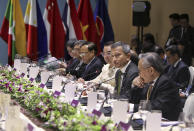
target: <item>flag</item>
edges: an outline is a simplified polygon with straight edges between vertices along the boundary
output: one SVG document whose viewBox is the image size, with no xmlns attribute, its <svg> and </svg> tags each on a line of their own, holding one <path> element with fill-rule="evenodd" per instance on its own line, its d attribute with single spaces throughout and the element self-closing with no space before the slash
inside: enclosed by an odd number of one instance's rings
<svg viewBox="0 0 194 131">
<path fill-rule="evenodd" d="M 83 35 L 83 39 L 89 41 L 94 42 L 97 46 L 98 50 L 98 54 L 101 50 L 100 47 L 100 38 L 97 32 L 97 29 L 95 23 L 92 9 L 90 4 L 90 0 L 80 0 L 79 6 L 78 9 L 78 15 L 81 22 L 81 24 Z"/>
<path fill-rule="evenodd" d="M 43 16 L 47 32 L 47 36 L 49 48 L 50 52 L 53 57 L 60 58 L 64 58 L 64 54 L 65 36 L 65 32 L 64 25 L 63 25 L 59 10 L 57 3 L 57 0 L 47 0 L 47 3 L 46 8 L 44 12 L 44 16 Z"/>
<path fill-rule="evenodd" d="M 104 46 L 104 42 L 105 43 L 109 41 L 114 41 L 114 33 L 113 31 L 111 22 L 109 16 L 107 8 L 105 1 L 106 0 L 98 0 L 97 4 L 96 5 L 94 16 L 95 21 L 97 25 L 97 30 L 99 34 L 101 43 L 101 48 L 102 50 Z"/>
<path fill-rule="evenodd" d="M 13 61 L 15 57 L 16 52 L 17 53 L 22 56 L 26 56 L 26 32 L 23 17 L 21 8 L 19 0 L 9 0 L 7 6 L 3 22 L 0 33 L 0 35 L 4 41 L 5 40 L 8 44 L 8 62 L 11 66 L 13 63 Z M 16 12 L 17 9 L 17 14 Z"/>
<path fill-rule="evenodd" d="M 27 53 L 28 57 L 32 59 L 33 60 L 38 60 L 38 58 L 41 58 L 47 55 L 48 54 L 47 39 L 47 34 L 43 19 L 41 13 L 38 2 L 37 0 L 28 0 L 28 2 L 25 15 L 24 21 L 26 26 L 27 42 Z"/>
<path fill-rule="evenodd" d="M 73 39 L 82 40 L 82 31 L 79 19 L 76 8 L 74 1 L 75 0 L 67 0 L 65 4 L 65 7 L 63 13 L 62 19 L 64 23 L 66 32 L 66 43 L 69 39 Z M 65 59 L 68 60 L 69 60 L 70 57 L 67 52 L 67 50 L 65 47 Z"/>
<path fill-rule="evenodd" d="M 78 15 L 76 10 L 76 6 L 75 5 L 74 0 L 67 0 L 65 4 L 65 6 L 62 19 L 65 25 L 66 31 L 66 41 L 70 39 L 73 39 L 82 40 L 82 31 Z"/>
</svg>

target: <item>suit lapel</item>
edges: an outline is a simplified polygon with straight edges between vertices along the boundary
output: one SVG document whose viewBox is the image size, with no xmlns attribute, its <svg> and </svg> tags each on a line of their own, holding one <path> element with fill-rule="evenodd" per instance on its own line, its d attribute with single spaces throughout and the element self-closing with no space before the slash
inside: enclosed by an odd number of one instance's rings
<svg viewBox="0 0 194 131">
<path fill-rule="evenodd" d="M 152 89 L 150 97 L 150 99 L 154 99 L 153 98 L 155 95 L 158 87 L 158 83 L 160 78 L 160 75 L 159 77 L 156 81 L 153 88 Z"/>
<path fill-rule="evenodd" d="M 88 75 L 86 74 L 90 73 L 90 69 L 97 59 L 96 57 L 91 61 L 93 62 L 89 63 L 88 67 L 86 64 L 85 71 L 84 75 Z"/>
<path fill-rule="evenodd" d="M 126 86 L 125 81 L 126 80 L 128 73 L 129 68 L 130 69 L 131 62 L 126 69 L 123 75 L 122 86 L 120 87 L 124 87 L 125 84 Z"/>
</svg>

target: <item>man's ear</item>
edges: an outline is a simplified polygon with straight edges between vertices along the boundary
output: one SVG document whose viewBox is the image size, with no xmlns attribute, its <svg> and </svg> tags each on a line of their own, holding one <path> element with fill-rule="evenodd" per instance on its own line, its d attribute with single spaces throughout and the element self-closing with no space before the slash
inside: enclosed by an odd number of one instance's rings
<svg viewBox="0 0 194 131">
<path fill-rule="evenodd" d="M 178 54 L 176 54 L 174 55 L 176 59 L 180 59 L 179 58 Z"/>
<path fill-rule="evenodd" d="M 129 52 L 127 55 L 127 59 L 130 60 L 131 56 L 131 54 Z"/>
<path fill-rule="evenodd" d="M 154 72 L 154 68 L 152 67 L 150 67 L 150 72 L 153 73 Z"/>
<path fill-rule="evenodd" d="M 95 51 L 93 50 L 92 49 L 91 53 L 94 54 L 95 57 Z"/>
</svg>

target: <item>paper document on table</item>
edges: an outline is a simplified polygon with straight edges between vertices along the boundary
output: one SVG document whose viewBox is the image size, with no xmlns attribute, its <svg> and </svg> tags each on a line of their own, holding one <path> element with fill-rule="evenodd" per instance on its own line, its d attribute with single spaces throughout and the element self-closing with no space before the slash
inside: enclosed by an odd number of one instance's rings
<svg viewBox="0 0 194 131">
<path fill-rule="evenodd" d="M 174 121 L 165 121 L 161 122 L 161 125 L 162 127 L 169 126 L 182 124 L 184 122 Z"/>
</svg>

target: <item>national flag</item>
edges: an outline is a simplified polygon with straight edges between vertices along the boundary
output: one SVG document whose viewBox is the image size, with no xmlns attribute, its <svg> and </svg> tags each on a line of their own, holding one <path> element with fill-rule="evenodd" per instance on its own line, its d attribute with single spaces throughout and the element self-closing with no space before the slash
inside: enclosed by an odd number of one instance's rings
<svg viewBox="0 0 194 131">
<path fill-rule="evenodd" d="M 38 60 L 38 58 L 41 58 L 47 55 L 48 54 L 47 39 L 47 34 L 43 19 L 41 13 L 38 2 L 37 0 L 28 0 L 28 2 L 25 15 L 24 21 L 26 26 L 27 42 L 27 53 L 28 57 L 32 59 L 33 60 Z"/>
<path fill-rule="evenodd" d="M 49 45 L 50 52 L 53 57 L 60 58 L 64 58 L 64 54 L 65 38 L 65 31 L 64 27 L 60 14 L 59 9 L 57 4 L 57 0 L 47 0 L 47 3 L 43 18 L 44 18 L 44 20 L 47 32 L 47 37 Z"/>
<path fill-rule="evenodd" d="M 67 0 L 65 4 L 65 6 L 62 19 L 65 25 L 66 31 L 66 41 L 70 39 L 73 39 L 82 40 L 82 31 L 81 26 L 78 15 L 76 10 L 76 6 L 75 5 L 74 0 Z"/>
<path fill-rule="evenodd" d="M 82 31 L 81 26 L 77 12 L 76 7 L 74 1 L 75 0 L 66 0 L 65 7 L 63 13 L 62 19 L 64 23 L 66 31 L 66 42 L 71 39 L 83 40 L 81 39 L 83 39 L 82 35 Z M 65 59 L 68 60 L 70 56 L 68 55 L 67 50 L 65 47 Z"/>
<path fill-rule="evenodd" d="M 98 0 L 97 4 L 96 5 L 94 16 L 97 26 L 97 29 L 100 36 L 101 44 L 101 49 L 103 49 L 104 45 L 104 43 L 111 41 L 114 41 L 114 33 L 113 31 L 111 22 L 109 16 L 106 3 L 105 4 L 105 0 Z"/>
<path fill-rule="evenodd" d="M 11 66 L 13 63 L 13 61 L 15 57 L 16 52 L 17 53 L 22 56 L 26 56 L 26 32 L 25 28 L 24 21 L 20 4 L 19 0 L 9 0 L 7 6 L 3 22 L 2 27 L 0 33 L 0 35 L 4 41 L 5 40 L 8 44 L 8 62 Z M 17 14 L 16 12 L 17 9 Z"/>
<path fill-rule="evenodd" d="M 97 31 L 96 25 L 94 19 L 93 12 L 91 7 L 90 0 L 80 0 L 79 6 L 78 9 L 78 15 L 81 22 L 81 25 L 83 33 L 83 39 L 89 41 L 94 42 L 96 45 L 97 43 L 98 53 L 101 51 L 100 46 L 100 39 L 98 34 Z"/>
</svg>

